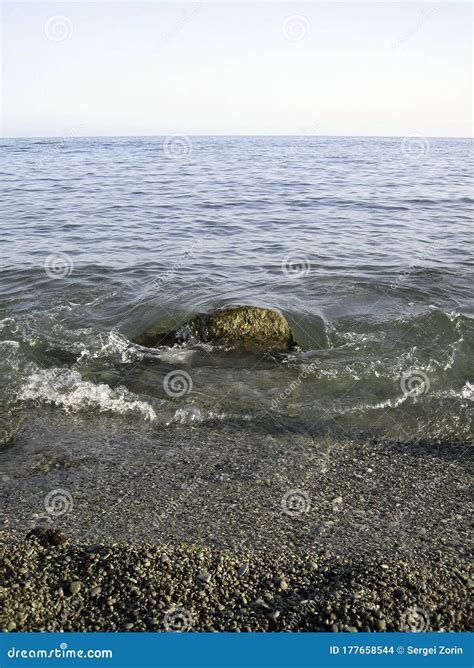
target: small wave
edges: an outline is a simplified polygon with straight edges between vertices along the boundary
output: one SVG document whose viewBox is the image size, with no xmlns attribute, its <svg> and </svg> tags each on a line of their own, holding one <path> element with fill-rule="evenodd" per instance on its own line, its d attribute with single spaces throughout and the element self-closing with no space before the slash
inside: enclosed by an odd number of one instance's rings
<svg viewBox="0 0 474 668">
<path fill-rule="evenodd" d="M 80 374 L 74 370 L 53 368 L 54 369 L 41 370 L 30 375 L 27 379 L 19 394 L 19 398 L 23 400 L 30 400 L 45 403 L 52 403 L 72 412 L 88 409 L 97 409 L 101 412 L 111 412 L 120 414 L 133 413 L 141 414 L 146 420 L 154 421 L 157 417 L 155 411 L 147 402 L 139 400 L 136 395 L 121 386 L 113 389 L 106 384 L 97 384 L 87 381 L 83 381 Z"/>
<path fill-rule="evenodd" d="M 188 425 L 193 424 L 202 424 L 208 422 L 235 422 L 247 422 L 252 420 L 254 416 L 240 413 L 234 413 L 226 411 L 218 411 L 201 408 L 195 404 L 188 404 L 187 406 L 177 409 L 170 420 L 167 422 L 167 426 L 174 424 Z"/>
<path fill-rule="evenodd" d="M 114 330 L 105 334 L 100 334 L 94 343 L 96 347 L 83 348 L 77 360 L 77 364 L 80 365 L 93 360 L 106 360 L 110 362 L 118 361 L 124 364 L 128 364 L 135 363 L 142 360 L 144 355 L 138 348 L 122 335 Z"/>
</svg>

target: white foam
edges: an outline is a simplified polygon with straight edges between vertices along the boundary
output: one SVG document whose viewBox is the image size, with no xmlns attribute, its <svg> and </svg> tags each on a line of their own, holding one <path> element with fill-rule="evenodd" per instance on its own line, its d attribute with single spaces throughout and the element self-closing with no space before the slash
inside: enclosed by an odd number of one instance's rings
<svg viewBox="0 0 474 668">
<path fill-rule="evenodd" d="M 466 399 L 473 401 L 474 401 L 474 385 L 467 381 L 463 388 L 461 392 L 461 396 Z"/>
<path fill-rule="evenodd" d="M 79 373 L 70 369 L 54 368 L 35 372 L 28 377 L 20 392 L 19 398 L 25 400 L 33 400 L 55 404 L 73 412 L 85 409 L 94 409 L 103 412 L 111 412 L 122 414 L 133 412 L 141 414 L 144 418 L 151 421 L 157 418 L 155 411 L 147 402 L 139 400 L 136 395 L 130 392 L 124 387 L 111 388 L 106 384 L 97 384 L 87 381 L 83 381 Z"/>
<path fill-rule="evenodd" d="M 118 358 L 118 361 L 125 364 L 134 363 L 143 359 L 144 355 L 138 348 L 122 335 L 118 332 L 112 331 L 105 334 L 100 334 L 95 344 L 97 349 L 89 348 L 82 348 L 81 352 L 76 364 L 80 365 L 90 360 L 106 358 Z"/>
<path fill-rule="evenodd" d="M 224 421 L 227 419 L 251 421 L 252 416 L 250 416 L 234 413 L 224 411 L 219 413 L 212 410 L 202 409 L 194 404 L 189 404 L 181 408 L 177 409 L 171 419 L 165 424 L 170 425 L 174 423 L 184 424 L 203 423 L 210 421 Z"/>
<path fill-rule="evenodd" d="M 16 350 L 19 349 L 20 345 L 19 342 L 18 342 L 14 340 L 3 340 L 5 341 L 0 341 L 0 346 L 11 347 L 11 348 Z"/>
</svg>

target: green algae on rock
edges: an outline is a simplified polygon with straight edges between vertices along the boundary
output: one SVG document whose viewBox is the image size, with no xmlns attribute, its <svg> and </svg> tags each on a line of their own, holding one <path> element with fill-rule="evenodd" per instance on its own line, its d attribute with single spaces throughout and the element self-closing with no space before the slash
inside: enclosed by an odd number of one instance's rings
<svg viewBox="0 0 474 668">
<path fill-rule="evenodd" d="M 297 347 L 291 328 L 284 316 L 277 310 L 266 308 L 245 305 L 243 306 L 234 306 L 218 309 L 210 314 L 201 314 L 178 329 L 170 332 L 164 332 L 157 326 L 152 327 L 141 335 L 135 338 L 135 342 L 143 346 L 154 347 L 161 345 L 172 345 L 194 339 L 198 341 L 217 343 L 223 345 L 240 346 L 247 350 L 272 349 L 290 350 Z"/>
</svg>

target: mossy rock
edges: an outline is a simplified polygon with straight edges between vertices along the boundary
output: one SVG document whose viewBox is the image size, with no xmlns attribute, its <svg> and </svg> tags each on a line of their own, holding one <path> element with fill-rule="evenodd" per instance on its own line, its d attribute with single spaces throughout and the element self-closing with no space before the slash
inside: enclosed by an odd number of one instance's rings
<svg viewBox="0 0 474 668">
<path fill-rule="evenodd" d="M 152 347 L 163 345 L 172 345 L 192 340 L 214 343 L 226 346 L 238 346 L 247 350 L 276 349 L 285 350 L 294 349 L 297 345 L 290 327 L 283 315 L 277 310 L 251 306 L 234 306 L 216 310 L 210 314 L 199 315 L 179 329 L 169 332 L 163 332 L 158 325 L 151 328 L 136 338 L 135 342 L 143 346 Z"/>
</svg>

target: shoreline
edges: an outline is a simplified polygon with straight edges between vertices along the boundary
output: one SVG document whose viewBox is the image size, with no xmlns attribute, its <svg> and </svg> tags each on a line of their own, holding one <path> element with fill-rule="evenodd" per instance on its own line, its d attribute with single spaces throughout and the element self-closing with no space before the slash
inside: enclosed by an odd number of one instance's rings
<svg viewBox="0 0 474 668">
<path fill-rule="evenodd" d="M 39 428 L 35 422 L 17 438 L 19 466 L 11 458 L 14 448 L 2 454 L 11 463 L 0 492 L 4 528 L 0 532 L 0 594 L 4 611 L 0 624 L 5 631 L 61 630 L 166 631 L 180 625 L 196 631 L 333 631 L 470 630 L 469 589 L 474 584 L 469 569 L 470 448 L 446 444 L 337 441 L 293 434 L 259 434 L 249 431 L 186 429 L 148 432 L 141 441 L 132 424 L 112 434 L 109 421 L 76 420 L 65 441 L 64 416 L 55 425 L 49 420 L 47 444 L 28 459 L 22 450 Z"/>
<path fill-rule="evenodd" d="M 103 418 L 83 418 L 57 414 L 46 421 L 32 419 L 1 457 L 2 483 L 0 490 L 0 541 L 21 541 L 34 526 L 46 522 L 63 531 L 74 544 L 197 544 L 219 549 L 306 553 L 325 551 L 345 557 L 371 556 L 409 558 L 417 554 L 441 553 L 446 558 L 465 560 L 471 555 L 465 538 L 469 531 L 472 448 L 455 444 L 364 442 L 285 433 L 260 433 L 242 430 L 187 428 L 137 432 L 134 424 Z"/>
</svg>

